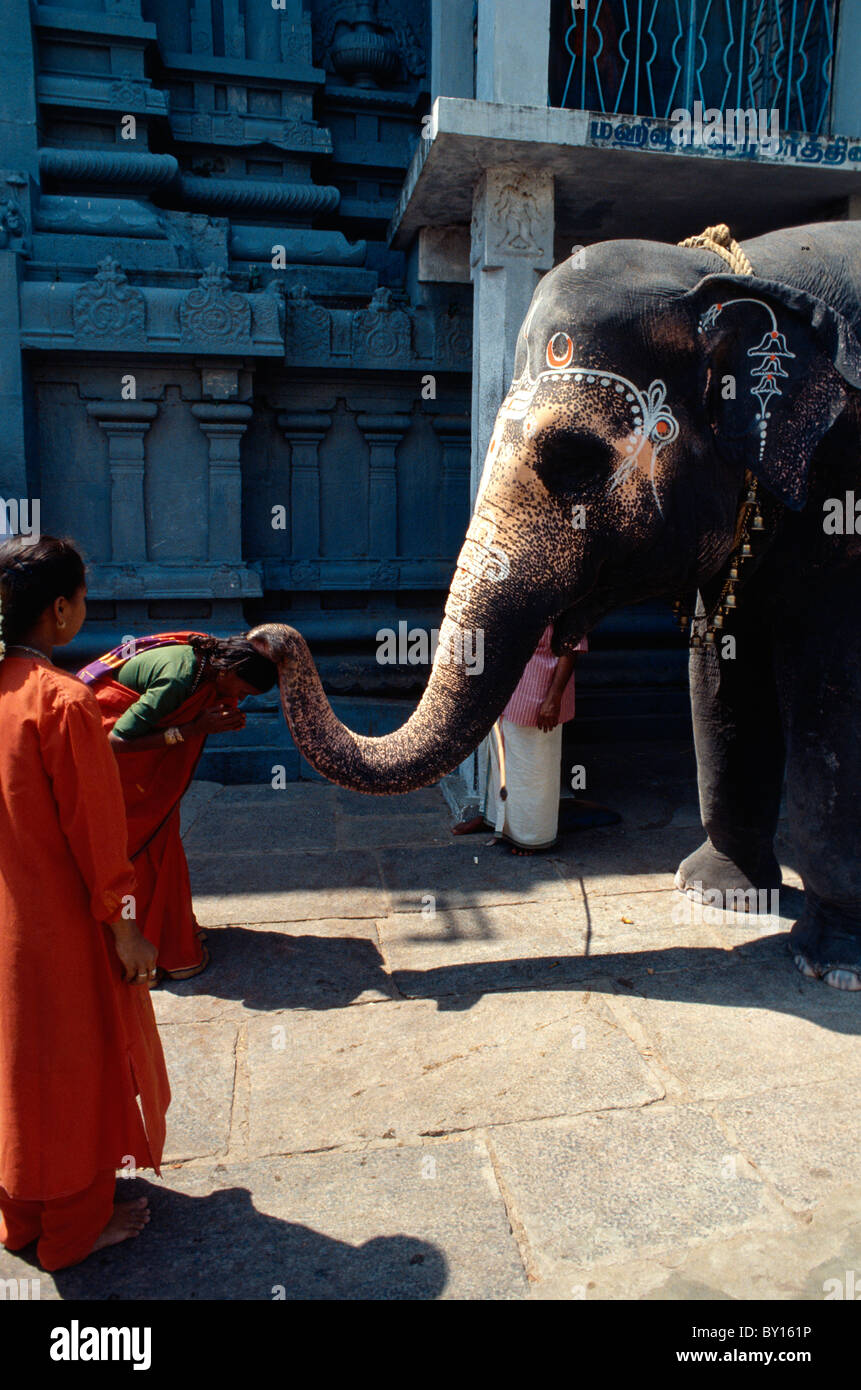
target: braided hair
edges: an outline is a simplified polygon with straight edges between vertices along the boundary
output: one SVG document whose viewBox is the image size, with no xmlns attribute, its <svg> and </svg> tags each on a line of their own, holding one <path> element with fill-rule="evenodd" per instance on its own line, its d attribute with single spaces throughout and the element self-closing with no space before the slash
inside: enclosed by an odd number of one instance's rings
<svg viewBox="0 0 861 1390">
<path fill-rule="evenodd" d="M 246 638 L 237 636 L 224 639 L 203 635 L 192 635 L 188 641 L 198 659 L 200 674 L 205 667 L 208 673 L 233 672 L 261 693 L 270 690 L 277 682 L 277 667 L 259 653 Z"/>
<path fill-rule="evenodd" d="M 86 582 L 86 572 L 83 560 L 71 541 L 44 535 L 37 539 L 25 536 L 15 536 L 0 544 L 0 661 L 5 655 L 6 647 L 21 643 L 48 607 L 60 596 L 72 600 Z"/>
</svg>

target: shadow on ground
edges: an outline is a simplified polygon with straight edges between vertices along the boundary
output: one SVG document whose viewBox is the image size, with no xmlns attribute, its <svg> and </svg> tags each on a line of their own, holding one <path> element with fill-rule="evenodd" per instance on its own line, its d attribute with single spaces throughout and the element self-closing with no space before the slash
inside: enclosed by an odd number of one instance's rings
<svg viewBox="0 0 861 1390">
<path fill-rule="evenodd" d="M 434 1300 L 444 1291 L 448 1275 L 447 1261 L 436 1245 L 404 1234 L 375 1238 L 357 1246 L 325 1236 L 311 1228 L 263 1214 L 254 1208 L 249 1190 L 233 1186 L 198 1198 L 139 1180 L 117 1184 L 119 1201 L 145 1195 L 150 1199 L 152 1222 L 138 1239 L 93 1255 L 80 1265 L 52 1275 L 60 1298 L 98 1300 L 208 1299 L 223 1300 Z M 34 1244 L 16 1257 L 37 1269 Z"/>
<path fill-rule="evenodd" d="M 361 997 L 436 999 L 440 1010 L 466 1011 L 487 994 L 510 991 L 591 990 L 597 980 L 610 981 L 619 994 L 716 1006 L 756 1008 L 789 1014 L 850 1035 L 861 1033 L 861 1012 L 849 1006 L 853 998 L 802 977 L 792 965 L 786 932 L 765 934 L 730 949 L 685 945 L 594 954 L 553 954 L 447 964 L 425 969 L 395 969 L 388 975 L 381 953 L 370 939 L 309 933 L 296 935 L 236 926 L 210 930 L 215 966 L 193 981 L 168 985 L 169 992 L 177 997 L 203 996 L 240 1001 L 246 1008 L 262 1012 L 295 1009 L 326 1010 L 349 1005 Z"/>
</svg>

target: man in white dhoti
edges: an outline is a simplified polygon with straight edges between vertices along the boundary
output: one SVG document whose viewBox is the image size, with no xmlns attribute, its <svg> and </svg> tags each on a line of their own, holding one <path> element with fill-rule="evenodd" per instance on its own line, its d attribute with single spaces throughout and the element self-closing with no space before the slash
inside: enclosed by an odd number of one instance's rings
<svg viewBox="0 0 861 1390">
<path fill-rule="evenodd" d="M 562 727 L 575 713 L 574 656 L 566 652 L 558 659 L 551 650 L 552 625 L 547 626 L 489 740 L 489 768 L 483 813 L 453 827 L 454 834 L 473 833 L 488 826 L 511 845 L 513 853 L 530 853 L 554 845 L 558 829 Z M 589 650 L 584 637 L 576 650 Z M 500 794 L 503 783 L 507 792 L 504 800 Z"/>
</svg>

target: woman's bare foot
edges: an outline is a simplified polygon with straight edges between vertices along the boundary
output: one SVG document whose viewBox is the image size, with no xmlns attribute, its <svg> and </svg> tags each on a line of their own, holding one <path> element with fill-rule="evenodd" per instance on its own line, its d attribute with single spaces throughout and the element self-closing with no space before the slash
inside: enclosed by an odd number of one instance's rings
<svg viewBox="0 0 861 1390">
<path fill-rule="evenodd" d="M 120 1243 L 126 1239 L 138 1236 L 150 1219 L 147 1197 L 143 1197 L 132 1201 L 115 1203 L 112 1216 L 93 1246 L 93 1252 Z"/>
<path fill-rule="evenodd" d="M 479 833 L 487 827 L 483 816 L 478 815 L 468 820 L 459 822 L 452 827 L 452 834 L 457 835 L 462 835 Z"/>
</svg>

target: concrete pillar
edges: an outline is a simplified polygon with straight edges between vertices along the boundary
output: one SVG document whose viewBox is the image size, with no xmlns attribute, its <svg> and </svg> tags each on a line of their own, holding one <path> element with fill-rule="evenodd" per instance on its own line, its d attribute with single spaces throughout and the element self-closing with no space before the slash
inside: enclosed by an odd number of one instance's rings
<svg viewBox="0 0 861 1390">
<path fill-rule="evenodd" d="M 471 251 L 471 270 L 474 288 L 471 499 L 475 497 L 499 406 L 511 384 L 517 336 L 539 279 L 553 264 L 554 220 L 554 185 L 551 173 L 512 163 L 486 170 L 474 192 Z"/>
<path fill-rule="evenodd" d="M 861 86 L 858 81 L 858 56 L 861 49 L 861 5 L 848 3 L 844 0 L 839 9 L 836 50 L 833 62 L 831 128 L 834 134 L 848 136 L 861 136 Z"/>
<path fill-rule="evenodd" d="M 405 414 L 371 415 L 359 414 L 356 421 L 370 447 L 369 510 L 369 552 L 371 557 L 384 559 L 395 556 L 398 552 L 397 521 L 397 482 L 396 449 L 410 425 L 411 417 Z"/>
<path fill-rule="evenodd" d="M 93 402 L 87 405 L 87 413 L 97 421 L 108 437 L 108 458 L 111 480 L 111 559 L 121 564 L 147 560 L 144 483 L 145 477 L 145 460 L 144 437 L 158 411 L 157 403 L 142 401 L 116 401 L 112 402 Z"/>
<path fill-rule="evenodd" d="M 548 105 L 548 79 L 550 24 L 550 0 L 480 0 L 478 7 L 478 22 L 475 95 L 477 100 L 543 107 Z"/>
<path fill-rule="evenodd" d="M 241 516 L 242 504 L 240 442 L 252 414 L 252 407 L 242 404 L 218 404 L 206 402 L 192 405 L 191 410 L 209 442 L 208 557 L 210 561 L 238 562 L 242 557 Z"/>
<path fill-rule="evenodd" d="M 298 414 L 279 414 L 278 423 L 291 447 L 291 555 L 297 559 L 317 559 L 320 553 L 320 499 L 319 446 L 331 426 L 332 420 L 330 415 L 319 413 Z"/>
<path fill-rule="evenodd" d="M 474 5 L 471 0 L 431 0 L 431 102 L 439 96 L 474 98 L 475 92 Z"/>
</svg>

